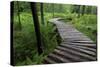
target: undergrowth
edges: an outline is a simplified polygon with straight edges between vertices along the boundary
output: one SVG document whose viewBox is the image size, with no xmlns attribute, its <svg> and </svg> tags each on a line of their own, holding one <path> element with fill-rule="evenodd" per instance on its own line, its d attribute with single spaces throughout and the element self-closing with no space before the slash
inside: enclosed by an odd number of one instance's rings
<svg viewBox="0 0 100 67">
<path fill-rule="evenodd" d="M 14 28 L 13 31 L 13 35 L 14 43 L 13 41 L 14 47 L 14 55 L 15 65 L 21 65 L 36 64 L 40 64 L 42 63 L 44 58 L 51 52 L 52 52 L 57 45 L 58 44 L 56 38 L 56 34 L 55 30 L 54 32 L 55 28 L 51 23 L 45 24 L 47 25 L 40 24 L 41 34 L 43 45 L 43 50 L 44 52 L 40 55 L 38 55 L 37 46 L 36 41 L 37 43 L 36 39 L 35 30 L 34 31 L 34 26 L 31 14 L 27 13 L 21 13 L 20 16 L 22 26 L 22 30 L 17 29 L 19 28 L 18 22 L 18 18 L 16 14 L 14 17 L 14 26 L 13 24 Z M 44 22 L 47 23 L 47 21 Z M 46 19 L 46 16 L 45 17 Z M 48 19 L 48 16 L 47 17 Z"/>
</svg>

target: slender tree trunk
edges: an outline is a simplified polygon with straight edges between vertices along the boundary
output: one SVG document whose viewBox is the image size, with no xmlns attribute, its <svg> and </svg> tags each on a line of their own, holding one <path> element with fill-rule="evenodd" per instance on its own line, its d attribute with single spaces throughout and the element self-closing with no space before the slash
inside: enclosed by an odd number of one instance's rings
<svg viewBox="0 0 100 67">
<path fill-rule="evenodd" d="M 30 4 L 32 12 L 32 13 L 34 24 L 36 35 L 37 43 L 38 53 L 39 55 L 43 52 L 42 47 L 42 43 L 40 30 L 39 22 L 37 13 L 36 4 L 35 2 L 31 2 Z"/>
<path fill-rule="evenodd" d="M 52 4 L 52 7 L 53 17 L 54 19 L 54 4 Z"/>
<path fill-rule="evenodd" d="M 86 14 L 88 14 L 89 13 L 88 6 L 86 6 Z"/>
<path fill-rule="evenodd" d="M 94 14 L 94 7 L 92 5 L 91 10 L 91 14 Z"/>
<path fill-rule="evenodd" d="M 94 14 L 92 12 L 92 7 L 90 5 L 89 9 L 90 7 L 90 14 Z"/>
<path fill-rule="evenodd" d="M 20 10 L 19 6 L 19 2 L 17 0 L 17 2 L 18 14 L 19 26 L 20 31 L 22 28 L 21 22 L 20 19 L 20 12 L 19 8 Z"/>
<path fill-rule="evenodd" d="M 43 3 L 40 3 L 41 11 L 41 21 L 43 25 L 44 23 L 44 16 L 43 7 Z"/>
<path fill-rule="evenodd" d="M 85 5 L 83 5 L 82 8 L 82 15 L 84 15 L 85 11 Z"/>
<path fill-rule="evenodd" d="M 80 17 L 80 5 L 78 5 L 78 17 Z"/>
<path fill-rule="evenodd" d="M 10 26 L 11 30 L 10 28 L 11 32 L 10 31 L 11 35 L 10 33 L 11 38 L 10 40 L 11 46 L 11 50 L 10 48 L 11 53 L 10 60 L 11 63 L 10 64 L 14 66 L 15 65 L 14 58 L 14 52 L 13 48 L 14 50 L 13 43 L 13 29 L 14 17 L 14 2 L 13 0 L 10 4 L 10 12 L 11 18 L 10 16 L 11 24 L 11 28 Z"/>
</svg>

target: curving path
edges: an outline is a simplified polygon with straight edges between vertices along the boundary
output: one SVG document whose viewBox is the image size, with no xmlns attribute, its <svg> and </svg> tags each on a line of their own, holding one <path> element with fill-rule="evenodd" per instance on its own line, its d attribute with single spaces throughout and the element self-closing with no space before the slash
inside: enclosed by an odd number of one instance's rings
<svg viewBox="0 0 100 67">
<path fill-rule="evenodd" d="M 56 47 L 53 52 L 48 55 L 44 60 L 43 63 L 46 64 L 62 63 L 75 62 L 91 61 L 96 61 L 97 59 L 97 52 L 96 48 L 97 48 L 96 44 L 92 43 L 94 42 L 82 33 L 80 32 L 76 29 L 70 24 L 68 23 L 63 23 L 65 22 L 58 20 L 61 18 L 54 18 L 56 19 L 52 19 L 49 21 L 56 25 L 57 28 L 60 35 L 62 39 L 62 40 L 61 44 Z"/>
</svg>

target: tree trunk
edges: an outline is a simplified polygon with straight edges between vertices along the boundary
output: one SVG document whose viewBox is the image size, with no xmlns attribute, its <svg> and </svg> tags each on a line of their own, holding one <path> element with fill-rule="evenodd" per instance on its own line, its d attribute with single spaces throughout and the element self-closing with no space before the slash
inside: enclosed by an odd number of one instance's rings
<svg viewBox="0 0 100 67">
<path fill-rule="evenodd" d="M 22 28 L 21 22 L 20 19 L 20 13 L 19 2 L 17 0 L 17 2 L 18 14 L 19 26 L 19 30 L 23 29 Z"/>
<path fill-rule="evenodd" d="M 44 16 L 43 7 L 43 3 L 40 3 L 41 11 L 41 21 L 43 25 L 44 23 Z"/>
<path fill-rule="evenodd" d="M 83 5 L 82 8 L 82 15 L 84 15 L 85 11 L 85 5 Z"/>
<path fill-rule="evenodd" d="M 54 19 L 54 4 L 52 4 L 52 7 L 53 17 Z"/>
<path fill-rule="evenodd" d="M 78 17 L 80 17 L 80 5 L 78 5 Z"/>
<path fill-rule="evenodd" d="M 30 4 L 32 12 L 32 13 L 34 24 L 36 35 L 37 43 L 38 53 L 39 55 L 43 52 L 42 47 L 42 43 L 40 30 L 39 21 L 37 13 L 36 4 L 37 3 L 31 2 Z"/>
</svg>

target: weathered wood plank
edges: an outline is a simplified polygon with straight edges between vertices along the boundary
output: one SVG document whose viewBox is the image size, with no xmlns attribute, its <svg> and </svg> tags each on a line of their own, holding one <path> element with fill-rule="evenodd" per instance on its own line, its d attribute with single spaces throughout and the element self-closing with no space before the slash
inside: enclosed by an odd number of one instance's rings
<svg viewBox="0 0 100 67">
<path fill-rule="evenodd" d="M 52 53 L 49 56 L 56 58 L 56 62 L 58 62 L 58 63 L 60 62 L 60 63 L 63 63 L 63 62 L 69 62 L 70 61 L 60 56 Z M 58 62 L 58 61 L 60 61 Z"/>
<path fill-rule="evenodd" d="M 76 46 L 64 44 L 61 44 L 61 46 L 74 50 L 80 52 L 94 56 L 96 55 L 96 53 L 91 51 L 79 48 L 76 47 Z"/>
<path fill-rule="evenodd" d="M 48 63 L 47 64 L 51 63 L 52 64 L 57 63 L 57 62 L 48 57 L 46 57 L 46 60 L 45 58 L 44 63 Z"/>
<path fill-rule="evenodd" d="M 78 62 L 81 61 L 86 61 L 87 59 L 80 58 L 79 56 L 75 56 L 69 53 L 67 53 L 58 49 L 55 49 L 54 53 L 58 55 L 63 57 L 63 58 L 67 59 Z"/>
<path fill-rule="evenodd" d="M 64 52 L 73 54 L 75 57 L 75 55 L 80 57 L 83 58 L 87 59 L 88 60 L 96 60 L 96 57 L 90 56 L 92 55 L 85 54 L 81 52 L 76 51 L 68 48 L 67 49 L 63 47 L 59 47 L 61 46 L 57 47 L 57 49 L 64 51 Z"/>
<path fill-rule="evenodd" d="M 83 46 L 92 47 L 96 48 L 96 44 L 90 43 L 92 44 L 86 43 L 79 43 L 67 42 L 63 42 L 63 44 L 65 44 L 76 45 L 77 46 L 78 45 Z"/>
</svg>

